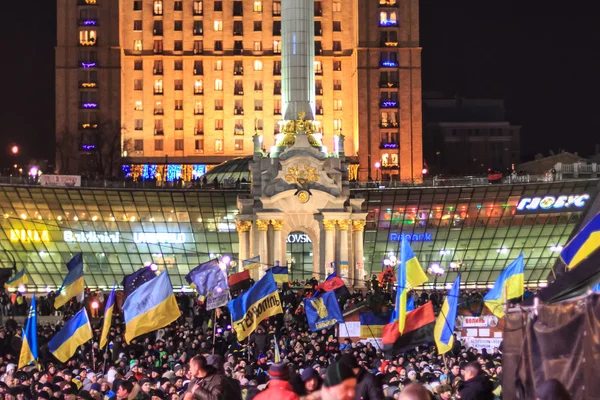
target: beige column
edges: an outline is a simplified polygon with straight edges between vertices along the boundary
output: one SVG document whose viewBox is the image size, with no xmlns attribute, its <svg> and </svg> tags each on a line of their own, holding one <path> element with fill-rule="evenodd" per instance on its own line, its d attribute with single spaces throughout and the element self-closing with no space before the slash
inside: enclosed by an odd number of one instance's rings
<svg viewBox="0 0 600 400">
<path fill-rule="evenodd" d="M 347 286 L 351 286 L 352 282 L 350 279 L 350 267 L 348 264 L 349 259 L 348 248 L 348 230 L 352 223 L 352 220 L 338 220 L 337 223 L 339 231 L 339 244 L 340 254 L 340 264 L 337 268 L 337 270 Z M 346 270 L 342 272 L 342 263 L 345 263 Z"/>
<path fill-rule="evenodd" d="M 268 232 L 270 221 L 268 220 L 257 220 L 256 222 L 259 232 L 259 242 L 260 256 L 261 264 L 269 264 L 269 253 Z M 251 277 L 256 281 L 264 276 L 265 272 L 265 266 L 261 265 L 256 273 L 256 269 L 252 270 Z"/>
<path fill-rule="evenodd" d="M 336 224 L 336 220 L 323 220 L 323 224 L 325 232 L 325 240 L 324 263 L 326 268 L 328 263 L 331 263 L 335 261 L 335 249 L 334 236 L 333 236 Z M 319 277 L 316 279 L 324 280 L 325 276 L 316 275 Z M 318 271 L 319 275 L 322 271 Z"/>
<path fill-rule="evenodd" d="M 238 270 L 239 272 L 243 271 L 243 260 L 250 258 L 250 252 L 249 245 L 250 247 L 249 236 L 249 232 L 252 225 L 252 221 L 237 221 L 236 228 L 238 233 L 239 243 L 239 255 Z"/>
<path fill-rule="evenodd" d="M 366 224 L 366 220 L 352 220 L 353 236 L 354 258 L 355 265 L 350 268 L 352 272 L 352 279 L 356 288 L 365 288 L 364 279 L 364 253 L 363 249 L 364 229 Z"/>
<path fill-rule="evenodd" d="M 274 265 L 279 260 L 279 265 L 284 266 L 285 264 L 285 254 L 282 254 L 283 245 L 282 240 L 282 229 L 284 224 L 284 220 L 270 220 L 271 224 L 273 227 L 273 253 Z"/>
</svg>

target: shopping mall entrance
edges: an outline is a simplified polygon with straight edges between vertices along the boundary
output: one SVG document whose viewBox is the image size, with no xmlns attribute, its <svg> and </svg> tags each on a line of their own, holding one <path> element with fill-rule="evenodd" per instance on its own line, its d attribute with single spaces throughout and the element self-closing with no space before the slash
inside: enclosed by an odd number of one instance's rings
<svg viewBox="0 0 600 400">
<path fill-rule="evenodd" d="M 290 281 L 305 281 L 313 277 L 313 245 L 310 238 L 305 232 L 296 231 L 289 234 L 286 239 L 286 259 Z"/>
</svg>

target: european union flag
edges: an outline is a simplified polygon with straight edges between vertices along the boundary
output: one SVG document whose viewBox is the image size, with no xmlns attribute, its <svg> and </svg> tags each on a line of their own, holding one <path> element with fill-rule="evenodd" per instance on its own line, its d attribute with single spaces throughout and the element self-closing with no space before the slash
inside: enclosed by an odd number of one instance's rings
<svg viewBox="0 0 600 400">
<path fill-rule="evenodd" d="M 213 292 L 220 293 L 229 289 L 227 275 L 221 268 L 218 259 L 214 259 L 205 263 L 201 264 L 189 272 L 185 277 L 188 284 L 195 284 L 197 292 L 202 296 L 207 296 L 209 292 Z"/>
<path fill-rule="evenodd" d="M 143 267 L 131 274 L 125 276 L 122 285 L 124 289 L 125 296 L 128 297 L 132 293 L 140 286 L 156 277 L 156 273 L 149 267 Z"/>
<path fill-rule="evenodd" d="M 30 306 L 29 314 L 26 325 L 22 338 L 22 345 L 17 370 L 37 360 L 38 356 L 37 331 L 37 313 L 36 298 L 34 294 Z"/>
<path fill-rule="evenodd" d="M 339 307 L 335 293 L 336 292 L 327 292 L 309 299 L 304 299 L 304 305 L 309 327 L 313 331 L 317 331 L 330 328 L 336 324 L 344 322 L 343 316 Z"/>
</svg>

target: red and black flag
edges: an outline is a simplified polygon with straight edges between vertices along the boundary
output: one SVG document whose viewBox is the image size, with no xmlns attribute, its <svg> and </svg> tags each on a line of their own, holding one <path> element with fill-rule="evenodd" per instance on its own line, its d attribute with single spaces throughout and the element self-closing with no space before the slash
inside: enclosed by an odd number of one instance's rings
<svg viewBox="0 0 600 400">
<path fill-rule="evenodd" d="M 250 275 L 248 270 L 245 270 L 239 273 L 233 274 L 228 277 L 228 281 L 229 287 L 232 292 L 242 291 L 250 288 L 251 284 Z"/>
<path fill-rule="evenodd" d="M 326 292 L 335 291 L 336 297 L 340 298 L 341 297 L 350 295 L 349 291 L 345 285 L 341 277 L 334 275 L 336 276 L 331 276 L 324 282 L 319 286 L 322 291 Z"/>
<path fill-rule="evenodd" d="M 406 314 L 406 320 L 403 334 L 400 334 L 397 320 L 385 326 L 383 330 L 384 353 L 390 353 L 394 356 L 408 351 L 420 345 L 432 342 L 434 342 L 434 329 L 436 320 L 431 300 L 425 304 Z"/>
</svg>

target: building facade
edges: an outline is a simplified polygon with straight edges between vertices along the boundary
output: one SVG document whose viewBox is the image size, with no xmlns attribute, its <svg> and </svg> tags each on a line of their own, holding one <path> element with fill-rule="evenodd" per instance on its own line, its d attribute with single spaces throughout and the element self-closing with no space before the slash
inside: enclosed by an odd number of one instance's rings
<svg viewBox="0 0 600 400">
<path fill-rule="evenodd" d="M 110 124 L 111 133 L 121 128 L 121 143 L 118 150 L 130 164 L 191 164 L 214 165 L 233 157 L 252 154 L 252 135 L 258 131 L 267 150 L 275 143 L 282 119 L 281 6 L 280 1 L 186 0 L 60 0 L 58 5 L 57 86 L 57 138 L 76 137 L 77 149 L 69 153 L 73 158 L 99 151 L 114 154 L 114 148 L 98 143 L 103 123 Z M 346 137 L 346 154 L 360 164 L 357 177 L 362 180 L 375 179 L 374 162 L 380 162 L 400 179 L 419 179 L 422 166 L 421 143 L 421 79 L 417 0 L 384 0 L 374 1 L 325 0 L 314 2 L 314 40 L 315 112 L 325 147 L 335 149 L 334 136 L 343 133 Z M 57 156 L 58 170 L 74 169 L 67 165 Z"/>
<path fill-rule="evenodd" d="M 32 186 L 0 185 L 0 246 L 15 257 L 18 269 L 25 267 L 30 277 L 30 286 L 42 290 L 59 287 L 66 272 L 65 263 L 76 253 L 83 252 L 87 286 L 107 288 L 141 267 L 155 265 L 160 269 L 167 269 L 178 291 L 185 283 L 184 276 L 200 263 L 226 253 L 240 264 L 240 254 L 249 256 L 260 255 L 267 265 L 270 256 L 260 254 L 258 235 L 274 235 L 279 222 L 261 226 L 259 215 L 249 220 L 243 218 L 238 197 L 250 197 L 251 192 L 234 190 L 65 188 Z M 526 257 L 525 280 L 529 285 L 544 285 L 561 249 L 597 197 L 599 179 L 570 179 L 564 181 L 506 185 L 487 185 L 382 189 L 351 189 L 347 196 L 364 200 L 357 211 L 344 210 L 328 219 L 334 220 L 361 217 L 365 224 L 348 225 L 335 222 L 325 234 L 338 241 L 343 237 L 354 240 L 358 231 L 362 236 L 363 265 L 349 265 L 353 271 L 363 267 L 368 277 L 383 270 L 385 262 L 397 259 L 401 238 L 407 234 L 423 269 L 438 263 L 447 273 L 430 279 L 430 284 L 444 285 L 453 282 L 459 270 L 465 285 L 484 287 L 494 282 L 504 267 L 522 251 Z M 294 212 L 289 210 L 276 218 L 265 216 L 265 220 L 281 221 L 280 243 L 285 242 L 285 262 L 289 265 L 291 280 L 326 277 L 324 268 L 315 269 L 314 259 L 322 251 L 323 238 L 319 239 L 295 220 Z M 250 227 L 249 247 L 240 248 L 239 234 Z M 0 259 L 4 267 L 12 266 L 6 254 L 2 253 Z M 567 196 L 568 206 L 559 207 L 559 196 Z M 340 262 L 339 245 L 330 257 Z M 349 242 L 348 252 L 358 248 Z M 356 273 L 350 285 L 358 285 Z M 277 254 L 283 259 L 283 246 Z"/>
</svg>

